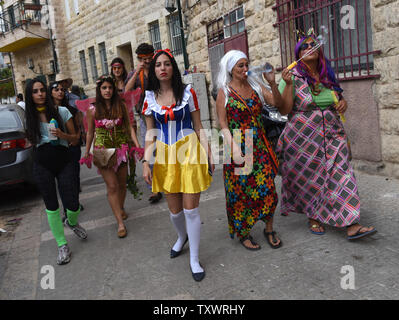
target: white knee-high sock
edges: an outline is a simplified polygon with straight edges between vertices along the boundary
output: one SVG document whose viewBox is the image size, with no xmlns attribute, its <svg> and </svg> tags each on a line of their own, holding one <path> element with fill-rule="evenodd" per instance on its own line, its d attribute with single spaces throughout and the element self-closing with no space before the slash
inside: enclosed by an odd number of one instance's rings
<svg viewBox="0 0 399 320">
<path fill-rule="evenodd" d="M 199 263 L 199 257 L 200 235 L 201 223 L 199 211 L 198 207 L 191 210 L 184 209 L 184 213 L 186 220 L 186 226 L 189 239 L 190 255 L 190 262 L 191 268 L 193 273 L 197 273 L 205 271 L 201 267 Z"/>
<path fill-rule="evenodd" d="M 174 215 L 171 211 L 170 214 L 170 219 L 178 235 L 178 239 L 172 249 L 177 252 L 181 250 L 186 239 L 187 234 L 186 227 L 186 223 L 185 218 L 184 211 L 182 211 Z"/>
</svg>

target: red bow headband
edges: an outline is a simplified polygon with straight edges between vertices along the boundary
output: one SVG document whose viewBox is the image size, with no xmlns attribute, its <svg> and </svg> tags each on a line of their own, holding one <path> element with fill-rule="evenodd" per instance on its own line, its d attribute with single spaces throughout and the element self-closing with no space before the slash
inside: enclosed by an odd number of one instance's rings
<svg viewBox="0 0 399 320">
<path fill-rule="evenodd" d="M 174 58 L 172 54 L 170 49 L 160 49 L 162 50 L 157 50 L 154 55 L 153 58 L 156 57 L 154 56 L 161 52 L 165 52 L 170 58 Z"/>
</svg>

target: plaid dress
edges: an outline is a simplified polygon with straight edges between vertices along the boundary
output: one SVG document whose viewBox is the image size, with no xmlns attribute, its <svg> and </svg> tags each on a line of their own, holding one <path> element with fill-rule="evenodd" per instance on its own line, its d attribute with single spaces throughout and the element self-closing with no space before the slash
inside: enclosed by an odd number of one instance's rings
<svg viewBox="0 0 399 320">
<path fill-rule="evenodd" d="M 232 159 L 225 159 L 223 168 L 225 192 L 226 196 L 226 208 L 228 220 L 229 232 L 232 239 L 236 233 L 239 238 L 247 236 L 252 228 L 259 219 L 265 222 L 273 216 L 278 200 L 274 182 L 275 173 L 272 166 L 272 159 L 258 130 L 265 130 L 257 125 L 261 123 L 261 119 L 262 103 L 254 90 L 250 99 L 245 100 L 247 106 L 230 93 L 226 107 L 227 119 L 229 130 L 234 137 L 234 130 L 238 129 L 241 133 L 241 149 L 243 154 L 253 154 L 253 165 L 247 169 L 243 168 L 245 164 L 239 165 L 234 163 Z M 252 143 L 248 143 L 245 147 L 245 131 L 253 129 Z M 255 122 L 248 107 L 252 109 L 252 114 L 256 117 L 257 121 Z M 225 163 L 230 161 L 230 165 Z"/>
<path fill-rule="evenodd" d="M 289 121 L 281 135 L 276 150 L 281 154 L 283 161 L 281 168 L 282 176 L 282 190 L 281 213 L 286 215 L 290 212 L 305 213 L 307 217 L 335 227 L 343 227 L 359 222 L 360 214 L 360 201 L 355 176 L 349 161 L 349 151 L 346 133 L 338 114 L 333 105 L 322 111 L 313 101 L 310 88 L 306 81 L 294 72 L 295 93 L 293 109 L 289 115 Z"/>
</svg>

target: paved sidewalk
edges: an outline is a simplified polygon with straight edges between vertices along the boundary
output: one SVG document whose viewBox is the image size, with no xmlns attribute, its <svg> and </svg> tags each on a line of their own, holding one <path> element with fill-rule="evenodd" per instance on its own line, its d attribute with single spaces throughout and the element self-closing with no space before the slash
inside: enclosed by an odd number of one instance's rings
<svg viewBox="0 0 399 320">
<path fill-rule="evenodd" d="M 80 223 L 88 229 L 88 241 L 81 241 L 66 228 L 67 239 L 73 253 L 71 262 L 63 267 L 56 264 L 57 251 L 56 244 L 48 227 L 43 204 L 31 208 L 15 231 L 15 236 L 12 241 L 0 242 L 0 256 L 6 257 L 0 265 L 0 299 L 233 299 L 399 299 L 399 237 L 398 233 L 399 217 L 399 181 L 383 177 L 357 173 L 362 206 L 362 224 L 376 226 L 378 233 L 368 238 L 353 242 L 347 242 L 345 231 L 326 227 L 326 234 L 322 236 L 313 235 L 308 230 L 305 216 L 293 213 L 287 217 L 281 216 L 277 207 L 274 225 L 284 244 L 282 248 L 274 250 L 268 246 L 262 233 L 262 222 L 258 222 L 252 233 L 254 237 L 262 246 L 262 250 L 253 252 L 244 249 L 236 239 L 231 240 L 228 233 L 222 175 L 222 170 L 218 166 L 211 188 L 202 194 L 200 206 L 202 225 L 200 259 L 206 271 L 206 278 L 200 284 L 193 280 L 190 272 L 188 245 L 177 259 L 169 259 L 170 248 L 177 238 L 170 222 L 165 198 L 159 204 L 151 205 L 147 202 L 149 191 L 140 177 L 139 185 L 144 194 L 140 202 L 128 195 L 125 208 L 129 215 L 127 222 L 128 236 L 123 239 L 118 239 L 116 224 L 106 198 L 105 186 L 100 177 L 91 176 L 82 180 L 83 190 L 81 201 L 85 208 L 80 217 Z M 342 290 L 341 281 L 345 274 L 341 274 L 341 268 L 348 265 L 354 267 L 355 289 Z M 40 273 L 42 267 L 49 265 L 55 268 L 55 288 L 44 290 L 41 285 L 45 273 Z M 279 177 L 275 180 L 279 191 L 281 181 Z"/>
</svg>

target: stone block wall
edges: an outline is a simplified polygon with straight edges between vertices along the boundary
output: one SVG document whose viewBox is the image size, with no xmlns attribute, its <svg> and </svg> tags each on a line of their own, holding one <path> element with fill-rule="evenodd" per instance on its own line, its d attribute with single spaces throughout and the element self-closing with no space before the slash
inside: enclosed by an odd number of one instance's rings
<svg viewBox="0 0 399 320">
<path fill-rule="evenodd" d="M 13 64 L 16 82 L 17 90 L 18 93 L 24 93 L 24 85 L 27 79 L 35 78 L 39 73 L 46 76 L 48 81 L 48 76 L 52 74 L 52 70 L 50 64 L 50 60 L 54 60 L 51 43 L 50 40 L 48 40 L 12 53 Z M 66 42 L 64 30 L 65 24 L 65 14 L 63 2 L 55 0 L 50 0 L 49 4 L 54 10 L 54 19 L 50 22 L 53 32 L 53 37 L 58 59 L 59 70 L 63 73 L 69 74 L 69 61 L 66 49 Z M 34 72 L 27 67 L 27 62 L 30 57 L 33 61 L 35 67 Z M 15 0 L 5 1 L 3 7 L 6 8 L 16 2 Z M 45 1 L 41 1 L 41 4 L 45 4 Z"/>
<path fill-rule="evenodd" d="M 189 18 L 188 32 L 188 42 L 187 49 L 191 66 L 197 66 L 197 72 L 201 72 L 205 73 L 208 86 L 208 91 L 211 92 L 213 86 L 209 59 L 207 35 L 207 24 L 215 20 L 242 5 L 244 9 L 245 25 L 247 33 L 249 52 L 249 57 L 251 65 L 258 65 L 267 61 L 271 63 L 275 66 L 280 66 L 279 37 L 277 29 L 273 27 L 277 17 L 275 11 L 271 10 L 276 1 L 270 0 L 209 0 L 198 2 L 188 10 L 184 10 Z M 212 127 L 218 127 L 215 101 L 210 95 L 209 98 Z"/>
<path fill-rule="evenodd" d="M 137 62 L 134 52 L 140 42 L 150 42 L 149 23 L 159 20 L 162 48 L 171 47 L 168 26 L 168 13 L 164 8 L 165 0 L 150 1 L 146 0 L 102 0 L 97 3 L 93 0 L 79 1 L 79 15 L 75 13 L 73 0 L 69 0 L 70 20 L 66 19 L 64 1 L 49 1 L 54 6 L 56 14 L 56 28 L 55 33 L 56 45 L 61 71 L 74 79 L 74 83 L 84 87 L 89 97 L 94 95 L 95 87 L 92 79 L 88 48 L 94 45 L 98 74 L 102 73 L 98 44 L 102 42 L 106 43 L 108 65 L 118 53 L 118 47 L 130 44 L 133 54 L 134 66 Z M 380 132 L 375 141 L 380 140 L 382 161 L 384 166 L 379 165 L 378 173 L 399 177 L 399 0 L 370 0 L 373 41 L 373 50 L 381 50 L 381 54 L 374 56 L 375 72 L 381 75 L 380 79 L 370 81 L 370 96 L 376 108 Z M 186 18 L 187 49 L 191 68 L 197 66 L 197 72 L 205 73 L 208 91 L 212 88 L 206 25 L 243 4 L 248 41 L 250 61 L 254 66 L 269 60 L 275 67 L 281 67 L 279 32 L 273 25 L 276 21 L 276 13 L 272 8 L 275 4 L 275 0 L 207 0 L 191 1 L 181 0 L 183 12 Z M 13 56 L 18 88 L 20 90 L 21 79 L 35 76 L 26 67 L 27 56 L 34 58 L 36 67 L 40 64 L 45 72 L 52 57 L 49 42 L 16 52 Z M 83 85 L 79 53 L 82 49 L 85 53 L 89 79 L 89 85 Z M 218 126 L 213 98 L 209 95 L 211 122 L 214 127 Z M 351 113 L 349 121 L 353 126 L 358 125 L 355 120 L 356 114 Z M 175 57 L 183 71 L 183 56 Z M 362 141 L 368 140 L 362 137 Z"/>
<path fill-rule="evenodd" d="M 52 50 L 49 42 L 43 42 L 43 43 L 32 46 L 29 47 L 12 54 L 12 59 L 14 70 L 14 74 L 18 93 L 24 93 L 24 85 L 27 79 L 31 79 L 36 77 L 39 75 L 36 73 L 41 73 L 45 75 L 51 73 L 49 60 L 53 60 Z M 29 69 L 27 65 L 27 62 L 30 57 L 33 60 L 35 68 L 34 67 L 34 72 Z"/>
<path fill-rule="evenodd" d="M 399 0 L 370 0 L 373 35 L 373 44 L 374 50 L 381 50 L 381 54 L 375 56 L 375 68 L 377 73 L 381 75 L 380 79 L 376 80 L 373 90 L 375 100 L 377 104 L 379 113 L 380 132 L 382 149 L 382 159 L 385 167 L 380 171 L 384 174 L 391 176 L 399 177 Z"/>
<path fill-rule="evenodd" d="M 69 74 L 77 84 L 85 88 L 86 93 L 90 96 L 95 95 L 95 85 L 92 78 L 88 48 L 93 46 L 95 52 L 98 75 L 102 75 L 101 61 L 98 48 L 98 43 L 105 42 L 107 54 L 108 67 L 112 59 L 118 56 L 118 47 L 126 45 L 130 45 L 133 56 L 133 64 L 136 65 L 137 61 L 135 51 L 139 44 L 145 42 L 150 43 L 149 24 L 158 20 L 159 24 L 162 47 L 166 48 L 170 47 L 169 31 L 167 22 L 169 13 L 164 8 L 164 1 L 134 0 L 119 0 L 101 1 L 97 4 L 92 0 L 87 1 L 79 1 L 79 16 L 74 13 L 72 0 L 70 5 L 71 11 L 71 19 L 66 22 L 65 29 L 66 49 L 69 62 Z M 84 86 L 79 55 L 82 50 L 85 52 L 86 61 L 89 78 L 89 84 Z M 177 56 L 176 59 L 183 70 L 183 56 Z"/>
</svg>

